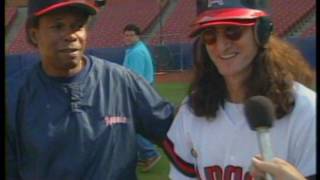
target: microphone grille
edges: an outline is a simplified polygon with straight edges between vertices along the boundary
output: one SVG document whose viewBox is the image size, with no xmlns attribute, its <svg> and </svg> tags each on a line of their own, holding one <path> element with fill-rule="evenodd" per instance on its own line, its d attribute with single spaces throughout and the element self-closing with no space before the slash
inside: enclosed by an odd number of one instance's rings
<svg viewBox="0 0 320 180">
<path fill-rule="evenodd" d="M 273 120 L 275 119 L 275 112 L 274 107 L 272 102 L 269 98 L 262 96 L 254 96 L 250 98 L 245 102 L 244 111 L 251 129 L 255 130 L 262 127 L 268 128 L 272 127 Z"/>
</svg>

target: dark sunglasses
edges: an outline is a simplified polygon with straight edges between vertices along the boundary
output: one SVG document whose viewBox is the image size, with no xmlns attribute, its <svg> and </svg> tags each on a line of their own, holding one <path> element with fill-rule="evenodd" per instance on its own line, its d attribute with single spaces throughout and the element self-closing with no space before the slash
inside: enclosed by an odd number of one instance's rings
<svg viewBox="0 0 320 180">
<path fill-rule="evenodd" d="M 230 40 L 235 41 L 239 40 L 241 37 L 243 33 L 243 27 L 239 26 L 228 26 L 223 29 L 223 33 L 224 37 Z M 208 28 L 201 33 L 200 37 L 205 44 L 212 45 L 212 44 L 216 43 L 217 37 L 217 33 L 218 35 L 216 28 Z"/>
</svg>

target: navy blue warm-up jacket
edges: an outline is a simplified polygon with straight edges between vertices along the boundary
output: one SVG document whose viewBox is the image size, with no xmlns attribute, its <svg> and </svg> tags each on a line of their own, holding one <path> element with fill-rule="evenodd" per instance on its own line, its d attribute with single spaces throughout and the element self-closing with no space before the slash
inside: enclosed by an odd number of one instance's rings
<svg viewBox="0 0 320 180">
<path fill-rule="evenodd" d="M 22 72 L 15 77 L 11 77 L 7 79 L 8 97 L 8 109 L 9 113 L 7 135 L 7 162 L 9 179 L 36 180 L 136 180 L 136 131 L 154 142 L 160 144 L 166 135 L 174 116 L 174 107 L 162 98 L 158 94 L 145 80 L 119 65 L 91 56 L 86 56 L 87 63 L 86 69 L 80 74 L 70 78 L 55 78 L 47 76 L 42 69 L 40 62 L 30 69 Z M 19 85 L 12 86 L 19 78 Z"/>
</svg>

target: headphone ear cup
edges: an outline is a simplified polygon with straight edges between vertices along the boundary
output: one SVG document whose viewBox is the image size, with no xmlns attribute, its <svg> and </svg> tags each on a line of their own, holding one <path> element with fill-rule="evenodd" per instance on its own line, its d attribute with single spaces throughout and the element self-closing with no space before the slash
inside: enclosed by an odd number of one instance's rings
<svg viewBox="0 0 320 180">
<path fill-rule="evenodd" d="M 264 47 L 268 40 L 270 36 L 272 31 L 273 31 L 273 24 L 271 20 L 267 17 L 261 17 L 257 22 L 255 26 L 255 37 L 258 45 L 262 47 Z"/>
</svg>

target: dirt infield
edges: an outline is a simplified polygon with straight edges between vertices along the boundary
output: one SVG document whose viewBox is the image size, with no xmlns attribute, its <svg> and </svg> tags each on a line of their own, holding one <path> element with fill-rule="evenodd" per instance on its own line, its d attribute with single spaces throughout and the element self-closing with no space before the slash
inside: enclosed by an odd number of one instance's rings
<svg viewBox="0 0 320 180">
<path fill-rule="evenodd" d="M 157 79 L 156 80 L 157 83 L 165 83 L 178 82 L 182 82 L 186 83 L 191 82 L 192 78 L 192 74 L 190 70 L 186 71 L 180 71 L 164 72 L 160 72 L 156 74 Z"/>
</svg>

